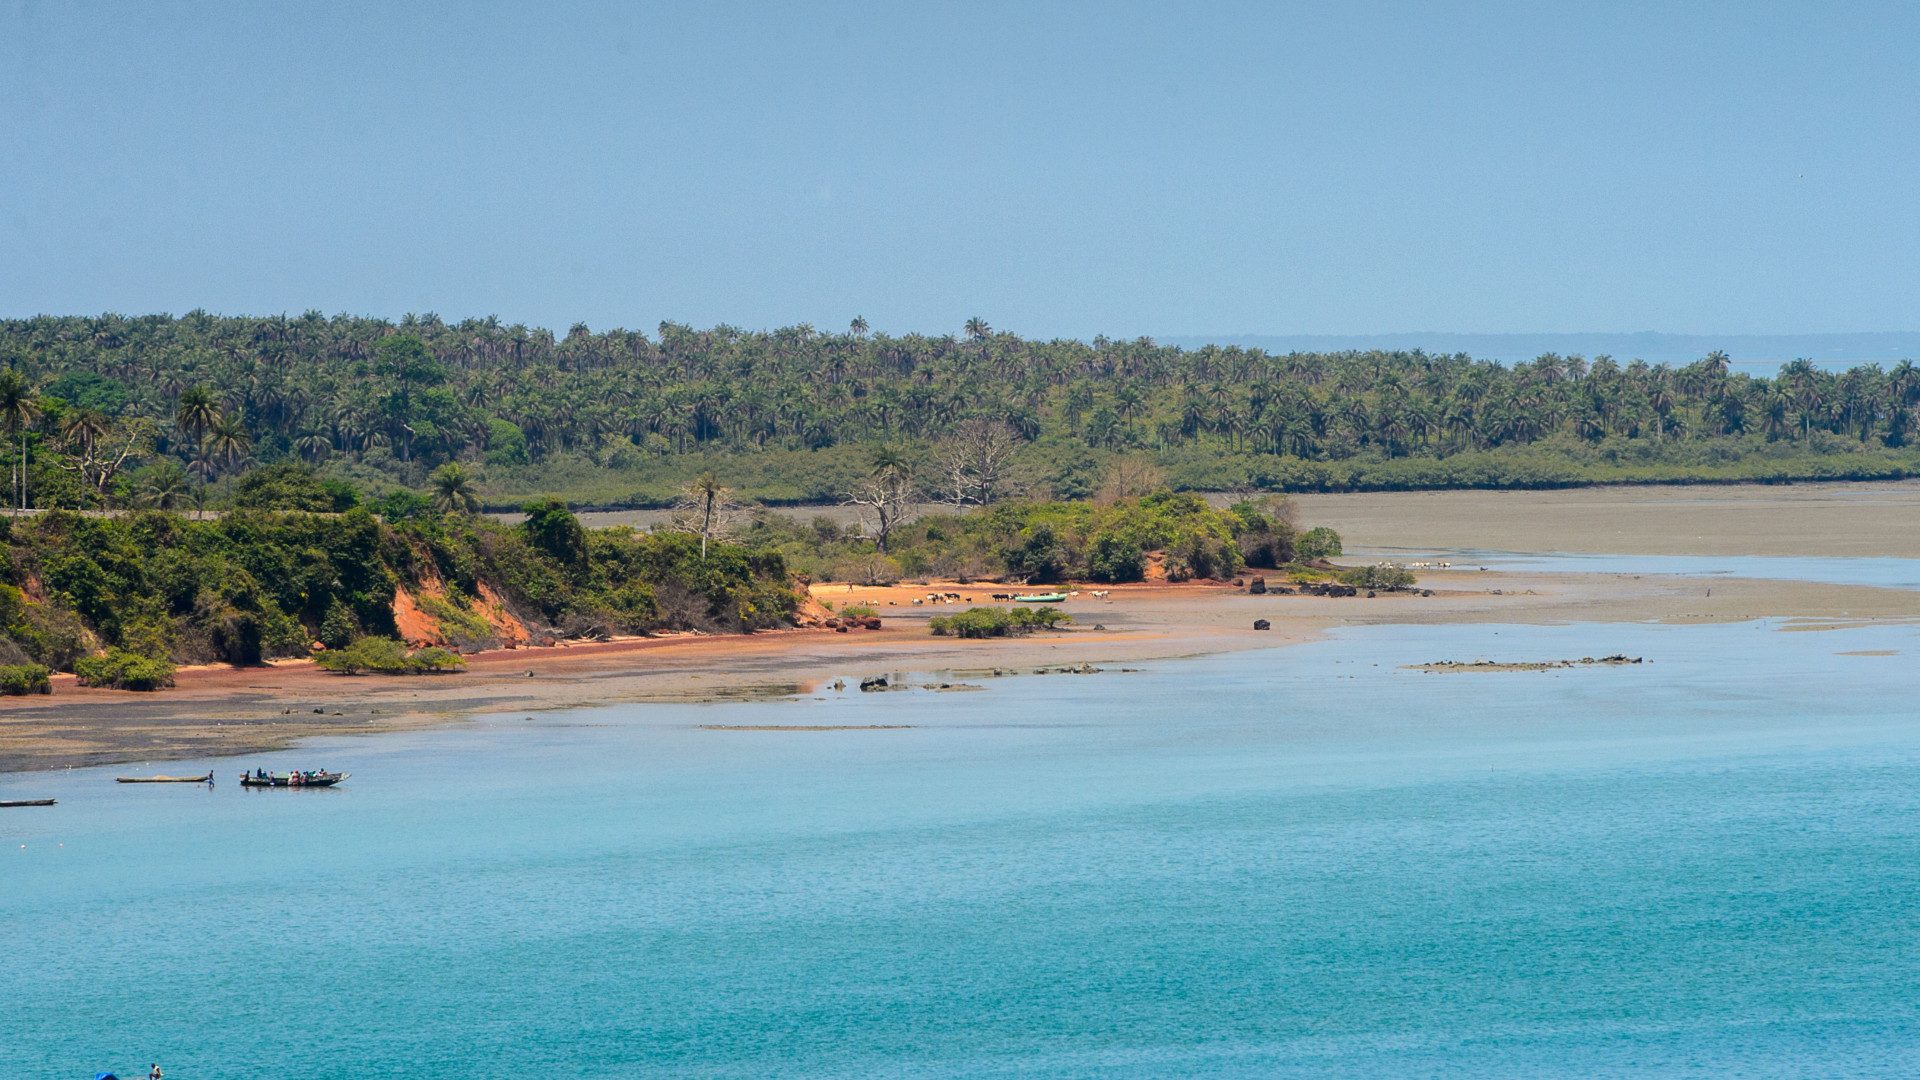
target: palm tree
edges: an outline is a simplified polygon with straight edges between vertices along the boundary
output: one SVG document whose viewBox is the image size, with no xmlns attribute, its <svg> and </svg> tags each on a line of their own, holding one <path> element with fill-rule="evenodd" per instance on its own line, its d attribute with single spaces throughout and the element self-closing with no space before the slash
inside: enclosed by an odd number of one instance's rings
<svg viewBox="0 0 1920 1080">
<path fill-rule="evenodd" d="M 92 408 L 78 408 L 67 413 L 60 421 L 60 433 L 63 438 L 80 443 L 90 453 L 98 440 L 106 435 L 110 425 L 108 418 L 99 410 Z"/>
<path fill-rule="evenodd" d="M 190 445 L 199 447 L 203 445 L 207 431 L 222 421 L 222 412 L 212 395 L 204 388 L 198 385 L 189 385 L 180 394 L 176 402 L 175 423 L 190 438 Z M 208 469 L 199 469 L 202 485 L 208 481 Z"/>
<path fill-rule="evenodd" d="M 431 476 L 432 500 L 435 507 L 447 513 L 460 514 L 471 514 L 479 511 L 481 504 L 475 492 L 473 475 L 457 462 L 449 462 L 438 467 Z"/>
<path fill-rule="evenodd" d="M 904 476 L 908 471 L 908 466 L 903 453 L 898 447 L 890 445 L 881 445 L 873 450 L 869 460 L 870 468 L 870 475 L 877 478 L 885 476 Z"/>
<path fill-rule="evenodd" d="M 190 487 L 186 473 L 176 463 L 168 462 L 148 470 L 141 479 L 138 494 L 141 504 L 151 508 L 165 510 L 176 509 L 185 504 L 190 494 Z"/>
<path fill-rule="evenodd" d="M 318 464 L 332 449 L 332 440 L 322 429 L 309 427 L 296 434 L 293 440 L 294 447 L 304 456 Z"/>
<path fill-rule="evenodd" d="M 26 477 L 27 449 L 26 432 L 40 413 L 40 408 L 30 386 L 18 372 L 11 368 L 0 373 L 0 421 L 9 433 L 18 432 L 21 442 L 21 454 L 15 465 L 15 513 L 26 506 Z"/>
<path fill-rule="evenodd" d="M 209 392 L 198 386 L 190 386 L 181 393 L 176 405 L 175 420 L 176 425 L 190 435 L 193 443 L 197 445 L 206 432 L 221 421 L 222 413 Z"/>
<path fill-rule="evenodd" d="M 1121 385 L 1115 393 L 1115 406 L 1126 422 L 1128 433 L 1132 432 L 1134 419 L 1142 410 L 1146 398 L 1135 384 L 1129 382 Z"/>
<path fill-rule="evenodd" d="M 696 504 L 701 523 L 701 559 L 706 560 L 708 541 L 713 529 L 716 514 L 723 506 L 729 490 L 719 479 L 713 471 L 709 470 L 700 474 L 689 487 L 687 494 Z"/>
<path fill-rule="evenodd" d="M 208 458 L 225 460 L 230 476 L 245 459 L 251 448 L 251 437 L 238 415 L 228 415 L 222 417 L 208 432 L 203 442 Z"/>
</svg>

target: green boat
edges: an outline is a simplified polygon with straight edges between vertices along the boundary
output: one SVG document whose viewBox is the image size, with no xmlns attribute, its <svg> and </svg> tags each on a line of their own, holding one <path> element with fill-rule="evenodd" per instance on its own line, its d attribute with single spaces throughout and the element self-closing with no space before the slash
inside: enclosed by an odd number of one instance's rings
<svg viewBox="0 0 1920 1080">
<path fill-rule="evenodd" d="M 1068 597 L 1063 593 L 1045 593 L 1017 596 L 1013 598 L 1015 603 L 1055 603 L 1064 602 Z"/>
</svg>

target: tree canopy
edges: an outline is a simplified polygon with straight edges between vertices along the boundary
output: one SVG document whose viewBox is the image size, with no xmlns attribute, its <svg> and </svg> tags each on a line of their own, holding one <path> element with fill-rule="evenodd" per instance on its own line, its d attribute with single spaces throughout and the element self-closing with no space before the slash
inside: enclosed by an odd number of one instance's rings
<svg viewBox="0 0 1920 1080">
<path fill-rule="evenodd" d="M 17 373 L 32 403 L 6 406 L 5 421 L 31 459 L 28 500 L 55 506 L 118 497 L 135 466 L 168 458 L 204 479 L 300 459 L 360 480 L 424 490 L 431 469 L 452 461 L 474 468 L 482 497 L 493 470 L 635 469 L 684 456 L 755 455 L 771 475 L 758 492 L 791 487 L 817 498 L 811 455 L 835 448 L 894 447 L 934 495 L 958 473 L 980 491 L 980 453 L 965 468 L 935 467 L 939 448 L 990 431 L 1008 441 L 986 464 L 1043 458 L 1052 494 L 1071 494 L 1074 455 L 1148 454 L 1174 470 L 1178 487 L 1219 482 L 1312 484 L 1301 477 L 1383 475 L 1377 464 L 1519 457 L 1594 465 L 1664 464 L 1672 479 L 1706 475 L 1749 454 L 1807 458 L 1867 454 L 1913 464 L 1920 373 L 1911 362 L 1833 372 L 1796 360 L 1770 379 L 1732 373 L 1720 353 L 1683 367 L 1549 354 L 1515 366 L 1416 351 L 1281 355 L 1234 347 L 1176 348 L 1147 340 L 1029 340 L 971 318 L 961 334 L 889 336 L 856 323 L 842 334 L 803 325 L 766 331 L 662 323 L 655 333 L 574 325 L 565 335 L 488 318 L 449 323 L 429 314 L 393 322 L 349 316 L 221 317 L 198 311 L 181 316 L 42 317 L 0 321 L 0 365 Z M 104 478 L 98 466 L 79 484 L 40 463 L 41 456 L 118 451 L 132 435 L 135 458 Z M 1471 482 L 1472 467 L 1387 469 L 1413 487 Z M 667 502 L 708 465 L 696 462 L 660 489 Z M 1531 467 L 1478 466 L 1523 483 Z"/>
</svg>

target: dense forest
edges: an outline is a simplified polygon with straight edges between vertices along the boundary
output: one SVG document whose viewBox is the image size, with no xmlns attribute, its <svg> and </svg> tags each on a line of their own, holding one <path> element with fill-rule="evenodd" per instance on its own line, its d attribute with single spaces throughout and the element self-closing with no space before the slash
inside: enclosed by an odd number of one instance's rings
<svg viewBox="0 0 1920 1080">
<path fill-rule="evenodd" d="M 1171 487 L 1303 489 L 1537 485 L 1595 482 L 1920 475 L 1920 371 L 1910 362 L 1831 373 L 1799 360 L 1769 379 L 1731 373 L 1718 353 L 1683 367 L 1548 355 L 1516 366 L 1417 352 L 1272 355 L 1234 347 L 1185 350 L 1148 341 L 1030 341 L 971 320 L 961 335 L 890 337 L 856 322 L 839 334 L 804 325 L 765 332 L 661 324 L 656 334 L 573 326 L 564 336 L 489 319 L 449 324 L 430 314 L 394 322 L 345 316 L 220 317 L 197 311 L 183 316 L 42 317 L 0 323 L 0 415 L 17 498 L 32 506 L 227 505 L 240 475 L 259 465 L 303 461 L 374 494 L 427 487 L 434 468 L 459 462 L 465 491 L 501 510 L 547 492 L 581 505 L 665 505 L 708 469 L 745 496 L 765 501 L 841 500 L 867 474 L 873 446 L 897 447 L 921 495 L 964 503 L 1008 495 L 1077 498 L 1095 493 L 1121 461 L 1156 469 Z M 991 451 L 990 486 L 982 490 L 977 469 L 952 466 L 951 443 L 985 439 Z"/>
</svg>

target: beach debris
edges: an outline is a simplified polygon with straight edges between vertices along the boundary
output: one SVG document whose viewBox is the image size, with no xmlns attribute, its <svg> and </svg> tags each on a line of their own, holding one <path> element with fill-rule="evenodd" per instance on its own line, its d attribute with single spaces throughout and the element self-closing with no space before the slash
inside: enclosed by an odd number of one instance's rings
<svg viewBox="0 0 1920 1080">
<path fill-rule="evenodd" d="M 1267 630 L 1271 628 L 1271 624 L 1269 620 L 1265 619 L 1256 619 L 1253 623 L 1253 629 L 1257 631 Z"/>
<path fill-rule="evenodd" d="M 729 731 L 817 732 L 834 731 L 892 730 L 908 730 L 914 725 L 735 725 L 703 724 L 698 726 L 701 730 Z"/>
<path fill-rule="evenodd" d="M 1103 670 L 1089 663 L 1083 663 L 1076 665 L 1068 665 L 1051 668 L 1035 668 L 1032 673 L 1036 675 L 1061 674 L 1091 674 L 1098 673 Z"/>
<path fill-rule="evenodd" d="M 1404 665 L 1406 669 L 1432 671 L 1540 671 L 1572 668 L 1582 666 L 1615 666 L 1638 665 L 1644 662 L 1642 657 L 1629 657 L 1623 654 L 1613 654 L 1599 658 L 1583 657 L 1577 660 L 1568 659 L 1546 662 L 1500 662 L 1485 660 L 1471 662 L 1453 661 L 1441 661 L 1424 664 Z"/>
</svg>

